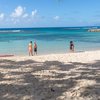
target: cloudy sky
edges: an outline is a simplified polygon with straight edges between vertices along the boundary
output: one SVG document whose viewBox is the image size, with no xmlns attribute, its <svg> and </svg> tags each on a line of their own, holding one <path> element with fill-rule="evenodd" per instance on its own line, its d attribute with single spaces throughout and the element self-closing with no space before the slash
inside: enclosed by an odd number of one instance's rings
<svg viewBox="0 0 100 100">
<path fill-rule="evenodd" d="M 96 25 L 100 25 L 100 0 L 0 0 L 0 28 L 16 27 L 49 27 L 68 26 L 81 26 Z"/>
</svg>

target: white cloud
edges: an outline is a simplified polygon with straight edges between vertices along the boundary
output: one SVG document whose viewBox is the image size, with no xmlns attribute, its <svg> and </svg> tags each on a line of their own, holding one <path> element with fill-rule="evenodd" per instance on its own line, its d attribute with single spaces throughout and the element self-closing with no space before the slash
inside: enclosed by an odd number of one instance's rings
<svg viewBox="0 0 100 100">
<path fill-rule="evenodd" d="M 17 24 L 19 21 L 19 19 L 15 19 L 13 18 L 10 20 L 14 23 L 12 24 Z"/>
<path fill-rule="evenodd" d="M 55 16 L 54 18 L 55 20 L 59 20 L 61 18 L 59 16 Z"/>
<path fill-rule="evenodd" d="M 26 12 L 23 16 L 23 18 L 29 17 L 28 16 L 28 14 Z"/>
<path fill-rule="evenodd" d="M 0 15 L 0 19 L 3 19 L 4 17 L 4 13 L 1 13 Z"/>
<path fill-rule="evenodd" d="M 24 18 L 27 18 L 29 16 L 28 13 L 25 12 L 25 8 L 21 6 L 17 6 L 19 7 L 16 7 L 14 11 L 12 12 L 10 16 L 11 16 L 11 21 L 15 24 L 22 22 L 27 19 Z"/>
<path fill-rule="evenodd" d="M 18 18 L 17 20 L 14 20 L 13 23 L 16 24 L 20 22 Z"/>
<path fill-rule="evenodd" d="M 36 9 L 32 11 L 32 15 L 33 17 L 37 14 L 37 10 Z"/>
<path fill-rule="evenodd" d="M 24 8 L 20 6 L 19 6 L 13 11 L 15 12 L 12 12 L 11 16 L 15 18 L 18 17 L 20 17 L 24 15 L 25 8 Z"/>
</svg>

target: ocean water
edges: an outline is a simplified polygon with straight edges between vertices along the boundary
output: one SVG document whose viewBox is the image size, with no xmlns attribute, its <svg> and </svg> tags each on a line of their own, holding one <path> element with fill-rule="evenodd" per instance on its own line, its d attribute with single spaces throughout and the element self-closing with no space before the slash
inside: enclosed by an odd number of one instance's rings
<svg viewBox="0 0 100 100">
<path fill-rule="evenodd" d="M 74 42 L 75 48 L 75 49 L 77 52 L 80 51 L 95 50 L 100 49 L 100 32 L 88 32 L 88 28 L 89 29 L 93 27 L 58 27 L 56 28 L 20 28 L 0 29 L 0 54 L 6 54 L 23 55 L 28 55 L 28 45 L 30 41 L 36 41 L 38 46 L 38 53 L 39 55 L 44 54 L 64 53 L 67 53 L 69 50 L 69 42 L 72 41 Z M 95 27 L 98 28 L 100 27 Z"/>
</svg>

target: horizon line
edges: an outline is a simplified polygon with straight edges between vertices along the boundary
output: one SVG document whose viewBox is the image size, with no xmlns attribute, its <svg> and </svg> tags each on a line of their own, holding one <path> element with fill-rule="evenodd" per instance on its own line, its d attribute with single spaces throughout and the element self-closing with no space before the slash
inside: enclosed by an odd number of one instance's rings
<svg viewBox="0 0 100 100">
<path fill-rule="evenodd" d="M 14 29 L 17 28 L 15 29 L 19 28 L 17 29 L 28 28 L 61 28 L 66 27 L 64 28 L 77 27 L 100 27 L 100 26 L 92 25 L 88 26 L 50 26 L 46 27 L 42 26 L 38 27 L 4 27 L 0 28 L 1 29 Z"/>
</svg>

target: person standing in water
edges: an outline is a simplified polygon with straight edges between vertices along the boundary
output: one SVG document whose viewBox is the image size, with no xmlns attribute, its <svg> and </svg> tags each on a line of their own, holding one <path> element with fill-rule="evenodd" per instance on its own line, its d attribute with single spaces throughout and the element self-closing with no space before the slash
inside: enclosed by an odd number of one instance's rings
<svg viewBox="0 0 100 100">
<path fill-rule="evenodd" d="M 70 41 L 70 51 L 73 52 L 74 52 L 74 45 L 73 41 Z"/>
<path fill-rule="evenodd" d="M 34 44 L 34 55 L 37 55 L 37 45 L 35 41 Z"/>
<path fill-rule="evenodd" d="M 28 46 L 29 54 L 29 56 L 33 56 L 33 51 L 32 42 L 31 40 Z"/>
</svg>

